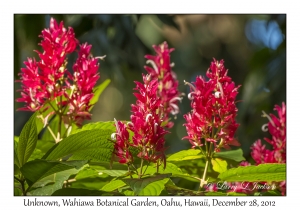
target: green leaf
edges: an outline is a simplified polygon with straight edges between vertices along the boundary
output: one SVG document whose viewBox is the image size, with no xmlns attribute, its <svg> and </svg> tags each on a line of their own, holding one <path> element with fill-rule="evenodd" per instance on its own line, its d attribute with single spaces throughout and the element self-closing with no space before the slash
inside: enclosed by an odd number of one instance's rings
<svg viewBox="0 0 300 210">
<path fill-rule="evenodd" d="M 66 162 L 56 161 L 38 160 L 34 160 L 29 162 L 28 162 L 20 169 L 26 180 L 29 186 L 33 185 L 35 183 L 39 180 L 43 178 L 58 172 L 74 168 L 80 168 L 88 161 L 70 161 Z"/>
<path fill-rule="evenodd" d="M 49 126 L 55 135 L 57 135 L 58 131 L 59 123 L 59 117 L 58 115 L 53 117 L 55 118 L 53 119 L 52 119 L 48 126 Z M 53 137 L 48 129 L 45 129 L 43 134 L 41 140 L 47 141 L 52 140 L 54 143 L 55 141 L 54 137 Z M 66 128 L 64 124 L 63 123 L 62 121 L 61 126 L 61 136 L 63 136 L 66 132 Z"/>
<path fill-rule="evenodd" d="M 18 145 L 19 137 L 16 137 L 15 135 L 14 140 L 14 164 L 19 168 L 20 167 L 20 163 L 18 157 Z"/>
<path fill-rule="evenodd" d="M 233 150 L 225 151 L 214 153 L 214 156 L 213 157 L 217 158 L 226 159 L 235 160 L 233 161 L 239 162 L 245 160 L 244 156 L 243 158 L 243 153 L 242 149 L 236 149 L 238 150 Z"/>
<path fill-rule="evenodd" d="M 169 178 L 164 178 L 164 179 L 152 182 L 142 189 L 140 193 L 137 195 L 144 196 L 156 196 L 160 195 L 165 188 L 165 184 L 169 181 Z"/>
<path fill-rule="evenodd" d="M 20 174 L 20 169 L 15 163 L 14 165 L 14 174 L 15 176 Z"/>
<path fill-rule="evenodd" d="M 192 149 L 188 149 L 190 150 L 183 150 L 178 152 L 174 154 L 173 154 L 167 158 L 167 161 L 173 162 L 187 160 L 191 160 L 204 158 L 204 156 L 202 155 L 200 150 Z"/>
<path fill-rule="evenodd" d="M 159 173 L 172 173 L 172 175 L 177 174 L 183 174 L 183 173 L 180 168 L 178 168 L 175 164 L 171 163 L 167 163 L 165 170 L 163 165 L 160 165 L 159 168 Z M 147 168 L 146 172 L 145 170 L 145 176 L 147 174 L 152 175 L 157 173 L 157 168 L 156 164 L 150 164 Z M 146 167 L 147 166 L 143 166 L 143 171 L 144 171 Z M 138 171 L 141 169 L 139 168 L 136 170 Z"/>
<path fill-rule="evenodd" d="M 76 175 L 75 179 L 78 180 L 84 179 L 95 176 L 99 175 L 98 171 L 90 167 L 85 167 L 84 169 L 80 170 L 80 172 Z"/>
<path fill-rule="evenodd" d="M 65 181 L 72 175 L 77 173 L 80 169 L 76 170 L 78 169 L 72 168 L 74 169 L 71 169 L 52 174 L 38 181 L 34 184 L 32 185 L 31 189 L 27 194 L 27 195 L 40 196 L 48 196 L 52 195 L 55 191 L 61 189 L 63 186 Z"/>
<path fill-rule="evenodd" d="M 30 118 L 23 128 L 19 137 L 19 139 L 17 151 L 17 156 L 19 160 L 19 165 L 20 167 L 24 165 L 27 161 L 31 155 L 34 150 L 35 149 L 38 137 L 37 131 L 36 120 L 36 113 L 30 117 Z"/>
<path fill-rule="evenodd" d="M 228 192 L 227 195 L 230 196 L 247 196 L 247 194 L 246 193 L 232 192 Z"/>
<path fill-rule="evenodd" d="M 43 154 L 44 152 L 44 154 L 48 152 L 55 144 L 56 143 L 52 140 L 38 140 L 37 143 L 36 149 L 38 149 L 42 151 Z"/>
<path fill-rule="evenodd" d="M 208 196 L 227 196 L 227 193 L 223 192 L 220 192 L 216 191 L 218 192 L 205 192 L 205 195 Z"/>
<path fill-rule="evenodd" d="M 91 105 L 92 103 L 92 105 L 89 110 L 90 112 L 93 107 L 95 103 L 97 103 L 101 94 L 104 90 L 110 83 L 112 81 L 109 79 L 107 79 L 99 85 L 94 88 L 94 95 L 90 102 Z"/>
<path fill-rule="evenodd" d="M 113 177 L 117 177 L 122 176 L 128 173 L 128 170 L 98 170 L 99 173 L 104 173 L 108 175 Z"/>
<path fill-rule="evenodd" d="M 92 190 L 98 190 L 111 181 L 112 178 L 109 175 L 100 173 L 95 169 L 89 166 L 90 167 L 85 167 L 77 173 L 74 179 L 70 180 L 68 183 L 68 187 L 75 188 L 87 189 Z"/>
<path fill-rule="evenodd" d="M 37 159 L 42 159 L 43 155 L 43 153 L 40 149 L 36 148 L 35 149 L 32 154 L 28 160 L 29 161 L 31 161 Z"/>
<path fill-rule="evenodd" d="M 215 159 L 211 159 L 212 167 L 213 165 L 213 170 L 219 173 L 222 173 L 226 171 L 227 169 L 227 162 L 224 160 L 217 158 L 213 158 Z"/>
<path fill-rule="evenodd" d="M 266 191 L 258 192 L 254 193 L 255 196 L 282 196 L 281 191 L 277 190 L 270 190 Z"/>
<path fill-rule="evenodd" d="M 130 190 L 126 190 L 123 192 L 125 196 L 134 196 L 134 192 Z"/>
<path fill-rule="evenodd" d="M 178 177 L 186 179 L 191 181 L 198 182 L 199 182 L 199 178 L 191 176 L 190 174 L 184 173 L 183 173 L 181 169 L 174 164 L 169 162 L 168 162 L 165 169 L 164 169 L 163 165 L 160 165 L 159 168 L 159 172 L 160 174 L 171 173 L 172 175 L 172 177 Z M 152 175 L 157 173 L 156 165 L 155 164 L 150 164 L 145 172 L 145 175 Z M 143 171 L 145 170 L 146 166 L 143 166 Z M 140 169 L 141 168 L 136 169 L 139 171 Z"/>
<path fill-rule="evenodd" d="M 126 165 L 122 164 L 118 163 L 120 162 L 115 162 L 111 164 L 110 162 L 104 161 L 99 161 L 95 162 L 91 161 L 89 163 L 90 166 L 99 170 L 106 169 L 123 170 L 128 170 L 128 167 Z M 102 168 L 99 168 L 100 167 Z"/>
<path fill-rule="evenodd" d="M 79 128 L 72 130 L 72 134 L 74 134 L 84 131 L 89 130 L 100 129 L 107 130 L 111 130 L 115 132 L 116 128 L 114 125 L 116 123 L 113 121 L 107 121 L 103 122 L 99 121 L 101 122 L 89 123 L 85 125 L 81 128 Z"/>
<path fill-rule="evenodd" d="M 268 182 L 275 181 L 282 181 L 286 180 L 286 164 L 279 164 L 276 163 L 272 164 L 261 164 L 257 166 L 241 166 L 237 168 L 230 169 L 220 174 L 219 174 L 218 178 L 219 178 L 224 181 L 236 181 L 240 182 L 245 181 L 251 182 L 264 181 Z"/>
<path fill-rule="evenodd" d="M 203 196 L 204 194 L 204 193 L 200 191 L 196 191 L 183 188 L 177 186 L 173 184 L 168 184 L 167 182 L 166 187 L 165 185 L 167 192 L 168 190 L 169 195 L 180 196 Z"/>
<path fill-rule="evenodd" d="M 126 184 L 125 185 L 124 181 L 120 180 L 114 180 L 110 182 L 103 186 L 100 190 L 110 192 L 125 186 Z"/>
<path fill-rule="evenodd" d="M 14 196 L 22 196 L 22 190 L 20 188 L 16 187 L 14 187 Z"/>
<path fill-rule="evenodd" d="M 54 196 L 101 196 L 108 195 L 107 192 L 105 192 L 97 190 L 82 189 L 78 188 L 64 188 L 56 191 L 51 195 Z"/>
<path fill-rule="evenodd" d="M 141 192 L 144 192 L 141 194 L 145 195 L 145 193 L 143 190 L 146 186 L 157 181 L 162 180 L 171 176 L 171 174 L 161 174 L 159 175 L 154 176 L 138 179 L 139 178 L 134 178 L 122 179 L 126 184 L 130 186 L 130 188 L 134 191 L 135 195 L 140 195 Z M 145 191 L 148 193 L 159 195 L 160 194 L 156 194 L 160 191 L 164 189 L 161 186 L 163 183 L 167 183 L 168 179 L 166 182 L 165 181 L 157 183 L 153 185 L 148 189 Z"/>
<path fill-rule="evenodd" d="M 93 129 L 95 130 L 88 130 L 77 133 L 70 136 L 59 142 L 57 146 L 45 157 L 48 160 L 56 160 L 68 156 L 72 156 L 71 160 L 72 159 L 96 160 L 101 161 L 105 161 L 110 162 L 113 149 L 113 144 L 110 140 L 112 132 L 111 130 Z"/>
</svg>

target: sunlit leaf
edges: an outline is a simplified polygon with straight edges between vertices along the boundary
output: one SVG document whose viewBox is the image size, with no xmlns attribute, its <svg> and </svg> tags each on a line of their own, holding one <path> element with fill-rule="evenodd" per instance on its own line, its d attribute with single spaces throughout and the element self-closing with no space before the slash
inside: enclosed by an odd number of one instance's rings
<svg viewBox="0 0 300 210">
<path fill-rule="evenodd" d="M 132 190 L 134 191 L 135 195 L 141 195 L 139 194 L 146 195 L 147 192 L 147 195 L 159 195 L 162 190 L 164 189 L 163 185 L 169 180 L 164 178 L 168 178 L 172 175 L 170 174 L 161 174 L 159 175 L 153 176 L 139 179 L 137 178 L 132 178 L 122 179 L 122 181 L 129 185 Z M 151 186 L 144 191 L 143 191 L 149 184 L 153 184 Z M 160 181 L 162 182 L 156 182 L 159 181 Z M 160 180 L 165 180 L 163 181 Z"/>
<path fill-rule="evenodd" d="M 114 126 L 115 122 L 113 121 L 107 121 L 103 122 L 99 121 L 101 122 L 89 123 L 85 125 L 81 128 L 79 128 L 72 130 L 72 134 L 74 134 L 84 131 L 88 130 L 101 129 L 106 130 L 108 129 L 114 131 L 116 130 L 116 127 Z"/>
<path fill-rule="evenodd" d="M 215 159 L 211 159 L 212 167 L 213 165 L 213 170 L 219 173 L 222 173 L 226 171 L 227 169 L 227 162 L 224 160 L 217 158 L 213 158 Z"/>
<path fill-rule="evenodd" d="M 87 160 L 93 160 L 106 161 L 110 162 L 113 149 L 113 144 L 110 140 L 112 132 L 111 130 L 93 129 L 95 130 L 88 130 L 77 133 L 70 136 L 66 138 L 57 144 L 50 154 L 45 157 L 47 160 L 56 160 L 61 158 L 73 156 L 71 159 L 75 159 L 80 160 L 80 159 Z"/>
<path fill-rule="evenodd" d="M 279 164 L 273 163 L 275 164 L 261 164 L 257 166 L 241 166 L 237 168 L 230 169 L 219 175 L 218 178 L 219 178 L 224 181 L 239 181 L 237 182 L 245 181 L 252 182 L 261 181 L 265 181 L 269 182 L 274 181 L 282 181 L 286 180 L 286 164 Z"/>
<path fill-rule="evenodd" d="M 19 139 L 17 151 L 17 156 L 19 161 L 19 165 L 20 167 L 24 165 L 27 161 L 33 152 L 36 146 L 38 137 L 37 131 L 36 120 L 36 113 L 30 117 L 30 118 L 23 128 L 19 137 Z"/>
<path fill-rule="evenodd" d="M 113 191 L 120 188 L 125 186 L 126 184 L 125 185 L 124 181 L 120 180 L 114 180 L 108 183 L 100 189 L 103 191 L 107 191 L 108 192 Z"/>
<path fill-rule="evenodd" d="M 167 161 L 174 162 L 176 161 L 191 160 L 204 158 L 204 156 L 202 155 L 200 150 L 192 149 L 188 149 L 190 150 L 183 150 L 178 152 L 174 154 L 173 154 L 167 158 Z"/>
</svg>

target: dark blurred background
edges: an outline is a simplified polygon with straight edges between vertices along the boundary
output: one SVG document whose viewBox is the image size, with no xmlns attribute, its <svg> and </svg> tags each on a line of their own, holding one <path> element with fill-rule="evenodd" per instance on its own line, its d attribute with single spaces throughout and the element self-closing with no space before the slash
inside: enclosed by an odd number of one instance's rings
<svg viewBox="0 0 300 210">
<path fill-rule="evenodd" d="M 85 123 L 100 121 L 111 121 L 115 118 L 119 120 L 130 120 L 131 103 L 135 103 L 135 98 L 132 93 L 135 86 L 133 81 L 142 81 L 141 73 L 146 73 L 144 66 L 146 61 L 144 54 L 155 54 L 151 46 L 167 41 L 170 47 L 174 47 L 175 51 L 171 55 L 171 59 L 175 64 L 174 70 L 178 76 L 180 92 L 188 93 L 189 88 L 183 84 L 183 80 L 193 82 L 197 75 L 204 75 L 213 58 L 225 60 L 225 67 L 229 70 L 229 74 L 237 85 L 242 84 L 237 97 L 238 115 L 237 120 L 240 125 L 236 134 L 244 152 L 244 156 L 249 160 L 250 148 L 254 141 L 268 137 L 268 133 L 264 133 L 261 129 L 262 125 L 268 122 L 267 118 L 261 118 L 262 111 L 274 113 L 273 109 L 275 104 L 286 102 L 286 14 L 266 15 L 199 15 L 195 14 L 183 15 L 153 15 L 149 14 L 135 15 L 109 15 L 105 14 L 97 15 L 57 15 L 20 15 L 14 15 L 14 80 L 18 79 L 19 68 L 24 67 L 23 61 L 30 57 L 37 57 L 37 54 L 32 50 L 41 49 L 39 45 L 41 31 L 49 26 L 50 17 L 54 17 L 59 22 L 64 20 L 65 27 L 73 27 L 77 38 L 82 43 L 87 42 L 93 45 L 92 52 L 94 56 L 106 55 L 105 61 L 100 62 L 100 83 L 109 78 L 112 82 L 102 94 L 99 101 L 94 107 L 92 120 Z M 180 112 L 171 131 L 166 137 L 169 148 L 166 153 L 171 153 L 190 148 L 188 141 L 180 139 L 186 135 L 183 116 L 182 115 L 190 111 L 190 101 L 185 97 L 180 105 Z M 19 135 L 23 126 L 32 113 L 15 110 L 24 104 L 14 102 L 14 134 Z M 15 94 L 14 99 L 20 97 L 20 93 L 15 91 L 20 88 L 20 83 L 14 83 Z M 69 64 L 73 63 L 76 57 L 69 57 Z"/>
</svg>

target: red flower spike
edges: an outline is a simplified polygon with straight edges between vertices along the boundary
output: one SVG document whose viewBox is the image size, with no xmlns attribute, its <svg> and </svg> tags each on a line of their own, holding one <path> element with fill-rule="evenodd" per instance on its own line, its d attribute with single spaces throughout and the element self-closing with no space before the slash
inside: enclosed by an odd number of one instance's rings
<svg viewBox="0 0 300 210">
<path fill-rule="evenodd" d="M 68 105 L 68 112 L 66 116 L 62 116 L 64 122 L 68 124 L 74 122 L 80 127 L 84 119 L 90 119 L 91 115 L 89 112 L 90 106 L 90 101 L 93 96 L 93 88 L 100 77 L 98 71 L 99 67 L 98 58 L 95 58 L 90 54 L 91 46 L 86 43 L 80 46 L 78 59 L 74 65 L 74 74 L 72 75 L 67 70 L 67 55 L 75 51 L 78 41 L 75 37 L 75 33 L 71 27 L 67 29 L 64 27 L 63 22 L 57 23 L 55 19 L 51 18 L 49 28 L 43 30 L 40 36 L 42 40 L 40 44 L 44 52 L 35 51 L 39 54 L 40 61 L 36 61 L 29 58 L 27 62 L 24 62 L 26 68 L 22 68 L 20 74 L 21 78 L 20 82 L 22 83 L 21 98 L 17 99 L 18 102 L 25 102 L 25 107 L 18 110 L 39 111 L 42 113 L 48 105 L 46 105 L 49 101 L 58 100 L 57 104 L 61 109 Z"/>
<path fill-rule="evenodd" d="M 150 80 L 150 75 L 145 76 L 143 75 L 144 84 L 139 82 L 135 82 L 138 93 L 134 93 L 137 99 L 136 104 L 132 105 L 132 109 L 131 122 L 128 126 L 130 130 L 134 133 L 132 146 L 138 148 L 139 152 L 138 157 L 151 162 L 156 162 L 160 160 L 165 165 L 165 156 L 164 152 L 166 148 L 164 147 L 165 142 L 164 135 L 167 133 L 162 126 L 161 123 L 162 122 L 159 116 L 158 111 L 160 109 L 161 101 L 157 96 L 158 80 Z"/>
<path fill-rule="evenodd" d="M 120 121 L 116 121 L 116 118 L 115 121 L 116 133 L 112 134 L 112 139 L 115 140 L 114 150 L 114 154 L 119 158 L 119 163 L 124 164 L 129 164 L 133 162 L 133 157 L 130 151 L 129 150 L 130 145 L 129 140 L 129 133 L 127 129 L 127 125 Z"/>
<path fill-rule="evenodd" d="M 146 55 L 145 58 L 149 60 L 147 60 L 147 64 L 151 64 L 152 68 L 148 66 L 144 67 L 151 76 L 152 80 L 158 80 L 158 85 L 157 94 L 161 101 L 162 106 L 160 109 L 160 118 L 166 123 L 165 127 L 170 128 L 173 126 L 173 122 L 169 121 L 169 114 L 173 115 L 177 115 L 179 112 L 178 101 L 182 101 L 181 95 L 178 90 L 178 81 L 176 78 L 176 74 L 172 71 L 173 63 L 170 63 L 170 54 L 175 48 L 169 48 L 167 42 L 165 42 L 158 46 L 152 45 L 157 55 Z"/>
<path fill-rule="evenodd" d="M 16 82 L 22 82 L 21 98 L 20 98 L 15 101 L 20 102 L 24 102 L 26 103 L 25 107 L 19 109 L 17 110 L 33 111 L 33 112 L 40 109 L 44 103 L 46 94 L 43 88 L 43 87 L 39 74 L 38 69 L 38 65 L 35 59 L 28 58 L 28 61 L 23 62 L 26 66 L 26 68 L 21 68 L 21 72 L 19 75 L 21 76 L 21 80 Z"/>
<path fill-rule="evenodd" d="M 266 145 L 262 145 L 261 140 L 257 140 L 253 145 L 251 154 L 253 159 L 255 160 L 257 165 L 263 163 L 286 163 L 286 106 L 284 102 L 283 102 L 281 107 L 277 105 L 276 104 L 274 110 L 276 110 L 278 114 L 278 119 L 275 115 L 271 114 L 270 115 L 269 117 L 265 112 L 263 116 L 267 117 L 269 120 L 268 124 L 267 124 L 269 132 L 270 133 L 272 137 L 271 139 L 265 138 L 265 139 L 268 143 L 272 145 L 273 149 L 274 150 L 268 150 L 264 149 Z"/>
<path fill-rule="evenodd" d="M 99 66 L 98 59 L 91 56 L 90 51 L 92 46 L 87 43 L 80 45 L 80 49 L 78 53 L 78 58 L 73 66 L 74 72 L 73 76 L 71 78 L 74 84 L 74 89 L 69 97 L 72 102 L 69 107 L 69 112 L 67 113 L 75 118 L 75 123 L 79 126 L 81 126 L 84 119 L 90 119 L 92 115 L 88 112 L 91 106 L 89 103 L 93 96 L 93 88 L 96 84 L 97 81 L 100 77 L 98 71 Z"/>
<path fill-rule="evenodd" d="M 235 120 L 237 113 L 236 103 L 235 99 L 240 86 L 236 86 L 229 76 L 227 76 L 227 71 L 224 66 L 224 60 L 218 61 L 214 59 L 206 74 L 209 79 L 207 82 L 202 76 L 198 76 L 193 84 L 185 82 L 191 87 L 191 91 L 188 95 L 188 97 L 191 101 L 191 105 L 192 109 L 191 113 L 184 115 L 187 123 L 184 124 L 187 130 L 188 135 L 182 139 L 188 139 L 191 143 L 193 148 L 197 146 L 202 146 L 201 140 L 214 142 L 215 146 L 220 142 L 219 147 L 215 148 L 217 152 L 222 147 L 229 149 L 229 145 L 238 145 L 238 143 L 234 137 L 235 132 L 238 127 L 238 125 Z"/>
<path fill-rule="evenodd" d="M 268 115 L 263 112 L 263 116 L 268 118 L 269 121 L 267 125 L 268 129 L 265 129 L 265 125 L 263 126 L 263 130 L 266 131 L 268 130 L 272 137 L 271 139 L 267 138 L 264 138 L 268 143 L 272 145 L 272 150 L 265 149 L 266 145 L 262 145 L 262 143 L 260 139 L 253 144 L 251 148 L 252 150 L 251 155 L 257 165 L 265 163 L 286 163 L 286 106 L 284 102 L 283 102 L 281 107 L 276 104 L 274 110 L 278 112 L 278 117 L 272 114 Z M 284 196 L 286 192 L 286 182 L 280 182 L 278 186 Z"/>
</svg>

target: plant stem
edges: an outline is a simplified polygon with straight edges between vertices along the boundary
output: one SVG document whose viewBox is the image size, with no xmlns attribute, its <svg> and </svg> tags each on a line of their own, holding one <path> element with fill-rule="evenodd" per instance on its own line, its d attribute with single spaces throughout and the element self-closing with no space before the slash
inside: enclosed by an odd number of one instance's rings
<svg viewBox="0 0 300 210">
<path fill-rule="evenodd" d="M 50 102 L 48 102 L 50 106 L 51 106 L 55 113 L 57 113 L 57 111 L 54 107 Z"/>
<path fill-rule="evenodd" d="M 135 164 L 130 164 L 130 165 L 134 170 L 136 173 L 137 175 L 138 173 L 138 172 L 135 166 L 133 165 Z"/>
<path fill-rule="evenodd" d="M 60 96 L 60 106 L 58 111 L 59 113 L 58 112 L 59 116 L 58 114 L 59 118 L 58 131 L 57 136 L 57 140 L 60 141 L 61 139 L 61 130 L 62 116 L 63 112 L 62 114 L 62 96 Z"/>
<path fill-rule="evenodd" d="M 25 188 L 25 181 L 23 177 L 23 176 L 22 174 L 20 179 L 18 179 L 15 177 L 20 183 L 21 184 L 21 188 L 23 196 L 26 196 L 27 192 Z"/>
<path fill-rule="evenodd" d="M 143 175 L 144 175 L 150 163 L 149 161 L 144 172 L 143 171 Z"/>
<path fill-rule="evenodd" d="M 209 146 L 208 147 L 208 143 L 206 140 L 205 144 L 206 148 L 206 163 L 202 178 L 200 182 L 199 191 L 202 187 L 203 189 L 204 184 L 206 184 L 207 183 L 206 178 L 208 166 L 211 158 L 211 155 L 213 147 L 213 143 L 211 142 L 209 142 Z"/>
<path fill-rule="evenodd" d="M 15 176 L 14 177 L 17 181 L 21 183 L 22 181 Z"/>
<path fill-rule="evenodd" d="M 206 185 L 206 180 L 205 182 L 208 167 L 209 163 L 209 159 L 207 158 L 205 167 L 204 171 L 203 176 L 200 182 L 200 186 L 199 191 L 203 186 L 205 183 Z"/>
<path fill-rule="evenodd" d="M 129 163 L 128 166 L 127 164 L 129 175 L 130 173 L 130 178 L 133 178 L 131 174 L 130 167 Z"/>
<path fill-rule="evenodd" d="M 47 122 L 46 126 L 48 130 L 54 139 L 56 144 L 58 142 L 57 139 L 56 135 L 54 133 L 50 127 L 48 123 L 49 122 Z M 44 123 L 44 118 L 42 114 L 41 114 L 37 117 L 39 118 L 43 121 L 41 122 Z"/>
<path fill-rule="evenodd" d="M 138 176 L 139 180 L 142 176 L 142 175 L 143 161 L 145 160 L 141 159 L 141 162 L 140 171 Z"/>
<path fill-rule="evenodd" d="M 71 128 L 72 126 L 73 125 L 69 124 L 66 130 L 62 136 L 62 138 L 68 137 L 68 131 L 70 128 L 73 129 Z M 66 134 L 67 134 L 67 135 L 66 136 Z"/>
</svg>

